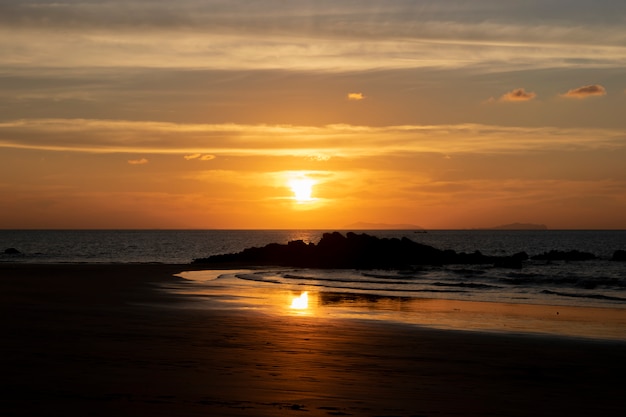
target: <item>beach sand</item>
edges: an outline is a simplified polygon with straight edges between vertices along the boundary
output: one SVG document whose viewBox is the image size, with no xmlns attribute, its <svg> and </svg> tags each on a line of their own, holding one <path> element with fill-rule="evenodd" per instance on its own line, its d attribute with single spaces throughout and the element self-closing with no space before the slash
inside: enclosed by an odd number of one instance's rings
<svg viewBox="0 0 626 417">
<path fill-rule="evenodd" d="M 487 416 L 623 416 L 626 411 L 626 342 L 560 337 L 445 330 L 379 321 L 339 319 L 328 317 L 268 314 L 264 312 L 221 308 L 195 308 L 181 296 L 161 290 L 178 280 L 173 274 L 198 267 L 183 265 L 93 265 L 49 265 L 1 264 L 0 269 L 1 342 L 0 353 L 2 368 L 0 416 Z"/>
</svg>

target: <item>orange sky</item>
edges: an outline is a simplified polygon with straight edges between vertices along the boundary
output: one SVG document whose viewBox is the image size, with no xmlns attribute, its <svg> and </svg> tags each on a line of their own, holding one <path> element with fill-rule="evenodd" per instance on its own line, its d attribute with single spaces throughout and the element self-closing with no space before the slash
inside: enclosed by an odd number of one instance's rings
<svg viewBox="0 0 626 417">
<path fill-rule="evenodd" d="M 353 222 L 408 223 L 431 229 L 487 227 L 516 222 L 546 224 L 549 228 L 626 229 L 626 26 L 620 16 L 626 15 L 626 4 L 616 1 L 552 0 L 515 4 L 487 1 L 327 1 L 313 2 L 180 0 L 174 10 L 166 2 L 112 1 L 66 2 L 26 1 L 0 5 L 0 188 L 0 228 L 340 228 Z M 313 183 L 311 199 L 297 202 L 289 182 L 303 178 Z"/>
</svg>

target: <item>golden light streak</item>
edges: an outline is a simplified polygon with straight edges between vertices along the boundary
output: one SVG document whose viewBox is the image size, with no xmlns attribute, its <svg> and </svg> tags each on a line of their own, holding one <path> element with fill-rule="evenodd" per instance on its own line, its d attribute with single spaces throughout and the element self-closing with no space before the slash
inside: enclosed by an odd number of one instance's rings
<svg viewBox="0 0 626 417">
<path fill-rule="evenodd" d="M 328 160 L 328 155 L 335 157 L 351 157 L 429 152 L 500 153 L 541 150 L 558 150 L 565 146 L 592 149 L 620 147 L 623 141 L 623 129 L 530 127 L 511 127 L 476 124 L 363 126 L 344 124 L 319 126 L 220 124 L 183 124 L 160 122 L 113 121 L 84 119 L 24 119 L 0 123 L 0 147 L 8 148 L 97 153 L 173 154 L 182 156 L 207 155 L 218 157 L 225 155 L 242 156 L 296 156 Z"/>
</svg>

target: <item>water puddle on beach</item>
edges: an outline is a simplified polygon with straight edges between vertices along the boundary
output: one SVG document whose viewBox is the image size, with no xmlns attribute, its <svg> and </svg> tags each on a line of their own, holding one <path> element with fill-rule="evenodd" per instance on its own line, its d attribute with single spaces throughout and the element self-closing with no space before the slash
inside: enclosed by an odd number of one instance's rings
<svg viewBox="0 0 626 417">
<path fill-rule="evenodd" d="M 184 272 L 178 275 L 185 280 L 167 290 L 176 294 L 189 296 L 189 308 L 230 309 L 286 316 L 302 316 L 329 319 L 359 319 L 383 321 L 440 329 L 472 331 L 538 334 L 626 341 L 626 309 L 547 305 L 455 300 L 375 294 L 359 291 L 325 291 L 314 286 L 298 285 L 278 285 L 272 281 L 260 282 L 237 278 L 256 272 L 252 270 L 211 270 Z"/>
</svg>

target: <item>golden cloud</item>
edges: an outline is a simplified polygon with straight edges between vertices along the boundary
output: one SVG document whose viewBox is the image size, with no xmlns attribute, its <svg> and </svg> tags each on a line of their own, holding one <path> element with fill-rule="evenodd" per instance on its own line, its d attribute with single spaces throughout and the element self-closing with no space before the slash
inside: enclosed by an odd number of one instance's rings
<svg viewBox="0 0 626 417">
<path fill-rule="evenodd" d="M 568 92 L 561 95 L 563 97 L 569 98 L 582 99 L 593 96 L 602 96 L 606 95 L 606 90 L 603 86 L 598 84 L 589 85 L 569 90 Z"/>
<path fill-rule="evenodd" d="M 359 92 L 357 93 L 348 93 L 347 96 L 348 100 L 355 101 L 359 101 L 365 99 L 365 96 L 363 95 L 364 94 Z"/>
<path fill-rule="evenodd" d="M 184 159 L 188 160 L 192 160 L 197 159 L 203 161 L 208 161 L 216 158 L 216 156 L 211 154 L 207 154 L 195 153 L 194 154 L 184 155 Z"/>
<path fill-rule="evenodd" d="M 326 156 L 341 157 L 429 152 L 453 153 L 458 152 L 518 152 L 523 150 L 557 148 L 565 144 L 588 148 L 618 148 L 624 136 L 621 129 L 571 129 L 551 127 L 537 128 L 507 127 L 475 124 L 366 126 L 342 124 L 319 126 L 219 124 L 193 124 L 73 119 L 29 119 L 0 122 L 0 148 L 31 149 L 96 153 L 157 154 L 168 154 L 189 160 L 210 160 L 220 155 L 233 156 L 297 156 L 305 158 L 318 157 L 326 161 Z M 129 160 L 129 164 L 144 164 L 149 162 L 144 158 Z"/>
<path fill-rule="evenodd" d="M 141 159 L 128 160 L 127 162 L 132 165 L 140 165 L 147 164 L 149 161 L 145 158 L 139 158 Z"/>
<path fill-rule="evenodd" d="M 527 101 L 534 99 L 536 97 L 536 93 L 532 92 L 528 92 L 523 88 L 517 88 L 505 94 L 500 97 L 500 101 L 512 102 Z"/>
</svg>

